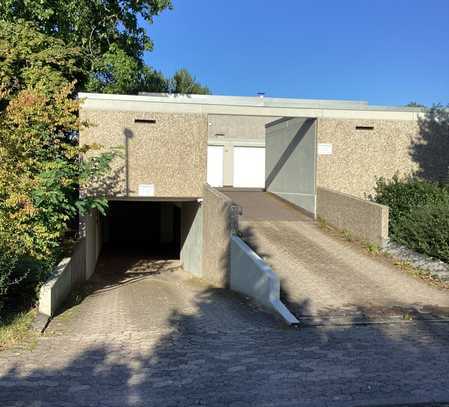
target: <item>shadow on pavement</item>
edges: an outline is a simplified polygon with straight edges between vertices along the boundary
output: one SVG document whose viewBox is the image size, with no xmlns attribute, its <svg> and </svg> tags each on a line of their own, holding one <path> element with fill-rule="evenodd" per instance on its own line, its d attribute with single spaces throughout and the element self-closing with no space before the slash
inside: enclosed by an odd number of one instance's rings
<svg viewBox="0 0 449 407">
<path fill-rule="evenodd" d="M 447 374 L 449 363 L 449 325 L 418 321 L 408 324 L 357 326 L 332 326 L 292 329 L 278 325 L 256 308 L 250 310 L 249 304 L 223 289 L 197 286 L 192 306 L 183 310 L 174 310 L 169 314 L 164 329 L 130 332 L 115 332 L 110 335 L 84 337 L 82 332 L 67 336 L 43 337 L 34 351 L 20 354 L 0 353 L 0 406 L 186 406 L 197 405 L 216 406 L 391 406 L 420 404 L 428 406 L 449 401 L 449 378 Z M 145 275 L 161 273 L 157 265 L 147 270 L 131 256 L 115 263 L 118 271 L 109 275 L 99 271 L 96 289 L 113 289 L 131 281 L 136 282 Z M 307 300 L 297 305 L 307 312 Z M 284 293 L 284 299 L 289 302 L 288 293 Z"/>
<path fill-rule="evenodd" d="M 448 330 L 441 325 L 424 323 L 406 327 L 310 328 L 299 330 L 284 329 L 271 326 L 231 330 L 206 327 L 196 321 L 215 300 L 216 292 L 207 289 L 198 294 L 196 301 L 197 311 L 192 315 L 173 312 L 168 321 L 170 329 L 165 333 L 141 332 L 119 338 L 108 338 L 85 342 L 78 338 L 47 338 L 35 352 L 22 355 L 22 360 L 10 361 L 8 369 L 2 368 L 0 384 L 0 402 L 2 406 L 35 405 L 51 406 L 92 405 L 121 406 L 201 405 L 226 406 L 340 405 L 351 406 L 363 405 L 384 406 L 418 402 L 449 401 L 448 354 Z M 53 340 L 51 350 L 45 346 Z"/>
</svg>

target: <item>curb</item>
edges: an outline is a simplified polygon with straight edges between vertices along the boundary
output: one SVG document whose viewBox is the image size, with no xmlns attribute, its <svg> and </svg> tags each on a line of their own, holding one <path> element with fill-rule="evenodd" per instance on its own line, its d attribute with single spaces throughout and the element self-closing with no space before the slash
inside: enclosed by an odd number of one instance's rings
<svg viewBox="0 0 449 407">
<path fill-rule="evenodd" d="M 43 334 L 49 323 L 51 319 L 52 318 L 48 316 L 38 312 L 33 321 L 31 325 L 32 330 L 33 330 L 39 333 L 39 334 Z"/>
</svg>

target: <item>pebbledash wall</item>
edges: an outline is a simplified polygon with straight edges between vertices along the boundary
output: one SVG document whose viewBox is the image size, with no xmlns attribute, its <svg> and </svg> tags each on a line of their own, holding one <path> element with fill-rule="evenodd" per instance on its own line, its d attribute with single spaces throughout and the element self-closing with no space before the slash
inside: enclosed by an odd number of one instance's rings
<svg viewBox="0 0 449 407">
<path fill-rule="evenodd" d="M 366 102 L 317 100 L 285 99 L 199 95 L 119 95 L 79 94 L 83 101 L 80 117 L 91 125 L 80 132 L 81 143 L 99 143 L 106 147 L 121 146 L 128 156 L 116 163 L 116 172 L 101 187 L 105 187 L 114 194 L 126 195 L 127 187 L 131 196 L 138 196 L 138 184 L 154 184 L 154 196 L 167 197 L 201 197 L 202 186 L 206 179 L 207 143 L 218 143 L 223 128 L 229 129 L 220 143 L 230 142 L 238 137 L 238 127 L 247 118 L 254 117 L 251 125 L 242 126 L 246 129 L 259 128 L 265 120 L 281 117 L 290 118 L 314 119 L 317 146 L 316 167 L 316 186 L 334 190 L 363 198 L 372 193 L 377 177 L 391 178 L 395 173 L 407 174 L 418 168 L 411 158 L 410 150 L 413 140 L 419 139 L 419 128 L 417 120 L 423 110 L 415 108 L 369 106 Z M 320 145 L 331 145 L 331 154 L 320 154 Z M 250 136 L 244 131 L 239 142 L 245 139 L 250 144 Z M 255 139 L 260 144 L 261 137 Z"/>
<path fill-rule="evenodd" d="M 266 189 L 291 201 L 313 215 L 317 216 L 317 187 L 364 199 L 372 194 L 378 177 L 391 178 L 394 174 L 407 175 L 418 169 L 418 164 L 413 161 L 411 151 L 413 143 L 420 140 L 418 120 L 423 111 L 417 108 L 370 106 L 366 102 L 348 101 L 285 99 L 200 95 L 123 95 L 79 94 L 82 101 L 80 116 L 89 125 L 80 132 L 80 144 L 99 144 L 106 148 L 121 147 L 122 157 L 116 160 L 113 173 L 92 189 L 94 193 L 99 191 L 111 197 L 129 199 L 141 196 L 140 186 L 149 187 L 148 196 L 161 199 L 180 198 L 195 200 L 203 197 L 203 186 L 207 178 L 207 155 L 208 143 L 247 143 L 261 143 L 260 128 L 265 123 L 267 127 L 266 139 Z M 304 133 L 296 138 L 296 133 L 284 130 L 291 125 Z M 300 141 L 285 161 L 285 153 L 296 141 Z M 273 118 L 280 118 L 277 126 L 273 126 Z M 187 233 L 186 249 L 191 242 Z M 225 178 L 232 178 L 225 170 Z M 186 255 L 193 252 L 186 250 Z"/>
<path fill-rule="evenodd" d="M 87 124 L 80 132 L 80 144 L 101 145 L 104 150 L 118 148 L 120 156 L 114 160 L 112 173 L 95 186 L 92 192 L 100 192 L 113 197 L 139 197 L 139 185 L 152 185 L 151 195 L 156 197 L 191 198 L 202 197 L 202 186 L 206 181 L 207 135 L 208 123 L 206 114 L 188 113 L 167 113 L 161 112 L 121 111 L 121 103 L 116 103 L 112 110 L 94 110 L 81 108 L 80 119 Z"/>
<path fill-rule="evenodd" d="M 317 144 L 332 144 L 332 154 L 318 154 L 316 168 L 317 186 L 349 194 L 362 198 L 366 198 L 373 193 L 377 177 L 391 178 L 394 174 L 405 175 L 415 171 L 420 167 L 411 159 L 412 142 L 420 139 L 418 122 L 414 120 L 333 119 L 327 118 L 317 118 Z"/>
</svg>

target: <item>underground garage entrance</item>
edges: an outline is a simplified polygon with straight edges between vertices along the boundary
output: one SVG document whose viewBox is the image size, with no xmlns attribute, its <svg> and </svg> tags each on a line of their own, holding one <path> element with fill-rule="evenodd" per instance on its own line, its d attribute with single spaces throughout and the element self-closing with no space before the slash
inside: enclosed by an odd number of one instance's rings
<svg viewBox="0 0 449 407">
<path fill-rule="evenodd" d="M 86 255 L 91 258 L 92 270 L 96 269 L 94 280 L 112 279 L 116 282 L 164 270 L 169 264 L 169 269 L 178 269 L 182 266 L 190 270 L 200 264 L 201 256 L 201 239 L 202 231 L 199 214 L 200 204 L 195 201 L 170 201 L 138 200 L 110 200 L 106 215 L 96 215 L 90 224 L 88 240 L 93 243 L 87 246 L 94 249 Z"/>
<path fill-rule="evenodd" d="M 182 203 L 168 202 L 136 201 L 111 201 L 106 216 L 101 217 L 101 231 L 104 252 L 142 253 L 142 255 L 164 258 L 179 259 L 180 255 L 181 233 L 181 207 Z"/>
</svg>

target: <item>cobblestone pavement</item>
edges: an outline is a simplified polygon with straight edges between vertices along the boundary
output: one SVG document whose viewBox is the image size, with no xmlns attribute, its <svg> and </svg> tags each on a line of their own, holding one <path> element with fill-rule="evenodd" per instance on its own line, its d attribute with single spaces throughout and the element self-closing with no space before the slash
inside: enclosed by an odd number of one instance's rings
<svg viewBox="0 0 449 407">
<path fill-rule="evenodd" d="M 0 353 L 0 406 L 58 406 L 190 406 L 195 405 L 218 406 L 378 406 L 449 401 L 449 378 L 447 371 L 449 364 L 449 324 L 422 321 L 406 322 L 387 325 L 287 328 L 242 298 L 223 290 L 213 289 L 185 274 L 176 261 L 121 256 L 117 254 L 102 259 L 88 296 L 78 305 L 68 309 L 53 320 L 33 350 L 14 349 Z"/>
<path fill-rule="evenodd" d="M 243 215 L 240 222 L 242 232 L 249 244 L 258 252 L 280 277 L 285 300 L 291 311 L 303 319 L 315 323 L 323 323 L 339 321 L 364 322 L 368 320 L 381 321 L 406 318 L 449 318 L 449 291 L 430 286 L 426 283 L 399 270 L 381 256 L 370 256 L 357 245 L 321 230 L 317 224 L 290 205 L 268 193 L 262 192 L 224 192 L 243 208 Z"/>
</svg>

